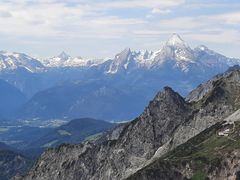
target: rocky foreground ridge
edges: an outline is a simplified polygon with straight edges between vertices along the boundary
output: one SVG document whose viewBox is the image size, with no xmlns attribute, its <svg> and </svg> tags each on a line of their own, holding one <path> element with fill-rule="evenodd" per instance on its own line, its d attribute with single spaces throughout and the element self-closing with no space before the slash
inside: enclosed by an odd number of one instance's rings
<svg viewBox="0 0 240 180">
<path fill-rule="evenodd" d="M 172 150 L 186 142 L 193 137 L 197 135 L 201 132 L 215 124 L 221 122 L 226 118 L 238 110 L 240 106 L 240 70 L 238 66 L 222 74 L 217 76 L 206 83 L 201 85 L 189 94 L 185 99 L 169 87 L 165 87 L 163 91 L 159 92 L 140 116 L 120 129 L 116 129 L 115 138 L 111 138 L 103 143 L 100 144 L 88 143 L 76 145 L 62 145 L 55 149 L 50 149 L 43 153 L 37 162 L 26 176 L 17 178 L 28 180 L 29 179 L 89 179 L 93 180 L 102 179 L 106 180 L 131 178 L 140 179 L 151 179 L 145 173 L 144 168 L 148 167 L 159 168 L 165 168 L 169 166 L 165 162 L 160 166 L 152 166 L 153 163 L 162 158 Z M 172 173 L 176 171 L 169 171 L 169 176 L 168 174 L 162 179 L 172 179 Z M 180 168 L 173 166 L 173 168 L 179 169 L 178 173 L 182 174 L 183 166 Z M 191 175 L 183 177 L 191 178 L 194 174 Z"/>
<path fill-rule="evenodd" d="M 240 142 L 239 138 L 240 124 L 240 110 L 239 110 L 232 115 L 231 115 L 222 122 L 216 124 L 205 130 L 185 143 L 179 146 L 172 151 L 161 157 L 156 160 L 147 166 L 141 169 L 131 176 L 126 179 L 129 180 L 148 180 L 171 179 L 179 179 L 183 180 L 190 179 L 208 179 L 221 180 L 240 179 L 240 165 L 239 167 L 240 159 Z"/>
</svg>

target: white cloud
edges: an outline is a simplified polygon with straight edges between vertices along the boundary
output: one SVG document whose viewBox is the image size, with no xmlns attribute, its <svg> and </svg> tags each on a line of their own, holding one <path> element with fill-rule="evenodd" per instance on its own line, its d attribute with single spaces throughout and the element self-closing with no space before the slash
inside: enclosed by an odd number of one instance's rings
<svg viewBox="0 0 240 180">
<path fill-rule="evenodd" d="M 123 8 L 152 8 L 150 9 L 157 7 L 157 8 L 164 9 L 168 7 L 172 7 L 180 5 L 184 3 L 186 1 L 184 0 L 146 0 L 124 0 L 120 1 L 109 1 L 102 3 L 96 3 L 95 6 L 101 8 L 108 8 L 106 9 L 113 8 L 118 8 L 116 9 Z"/>
<path fill-rule="evenodd" d="M 88 38 L 92 35 L 94 37 L 106 37 L 107 35 L 112 36 L 119 35 L 119 32 L 122 32 L 129 27 L 133 26 L 137 26 L 145 23 L 143 19 L 129 18 L 123 18 L 116 16 L 106 15 L 102 12 L 99 12 L 96 7 L 92 7 L 87 4 L 79 4 L 72 6 L 67 6 L 66 4 L 53 1 L 54 0 L 44 0 L 44 2 L 38 3 L 36 0 L 33 4 L 26 1 L 19 1 L 8 3 L 0 3 L 0 26 L 5 28 L 0 28 L 0 32 L 11 34 L 12 33 L 21 35 L 38 36 L 61 36 L 72 35 L 79 36 L 80 33 L 83 37 L 85 34 Z M 7 19 L 6 20 L 6 15 L 9 15 Z"/>
<path fill-rule="evenodd" d="M 4 10 L 0 10 L 0 17 L 3 18 L 7 18 L 12 17 L 12 14 L 9 12 Z"/>
<path fill-rule="evenodd" d="M 172 12 L 170 9 L 167 9 L 163 10 L 159 8 L 153 8 L 151 12 L 151 13 L 156 14 L 168 14 Z"/>
<path fill-rule="evenodd" d="M 221 43 L 223 44 L 239 43 L 238 41 L 240 40 L 239 36 L 239 32 L 237 30 L 229 29 L 231 30 L 223 31 L 220 30 L 216 33 L 203 33 L 205 32 L 197 33 L 189 33 L 185 35 L 187 37 L 191 39 L 199 41 L 205 43 L 207 42 L 212 43 L 217 43 L 215 44 Z"/>
<path fill-rule="evenodd" d="M 227 24 L 238 25 L 240 24 L 240 12 L 231 12 L 233 13 L 229 13 L 218 15 L 214 17 L 215 19 L 220 21 L 221 23 L 221 21 Z"/>
<path fill-rule="evenodd" d="M 0 2 L 0 34 L 4 35 L 4 38 L 9 37 L 21 37 L 23 43 L 36 44 L 42 39 L 54 44 L 54 41 L 64 43 L 65 41 L 74 42 L 74 46 L 78 46 L 76 42 L 81 41 L 87 43 L 91 40 L 95 42 L 94 47 L 98 46 L 103 49 L 102 40 L 107 40 L 111 45 L 111 42 L 121 43 L 138 42 L 137 46 L 144 44 L 156 44 L 170 34 L 176 32 L 182 34 L 190 40 L 203 41 L 211 43 L 223 43 L 227 41 L 234 43 L 239 42 L 238 33 L 240 21 L 240 12 L 231 12 L 219 14 L 215 12 L 208 15 L 190 14 L 183 13 L 182 11 L 187 11 L 187 8 L 198 7 L 195 3 L 189 3 L 185 0 L 120 0 L 116 1 L 108 0 L 101 1 L 95 0 L 89 1 L 81 0 L 8 0 Z M 181 9 L 181 16 L 177 16 L 178 9 Z M 133 13 L 139 10 L 139 14 L 135 15 Z M 202 4 L 203 9 L 209 7 Z M 178 5 L 180 8 L 176 8 Z"/>
<path fill-rule="evenodd" d="M 147 23 L 144 19 L 114 16 L 110 14 L 106 14 L 106 11 L 113 9 L 130 8 L 148 8 L 152 9 L 155 7 L 155 13 L 168 13 L 167 8 L 179 5 L 185 2 L 185 0 L 167 0 L 169 1 L 161 0 L 148 0 L 148 3 L 144 0 L 132 0 L 112 1 L 108 0 L 104 1 L 96 1 L 74 0 L 65 1 L 61 0 L 37 0 L 33 1 L 29 0 L 11 0 L 0 2 L 0 26 L 5 28 L 0 29 L 2 33 L 24 36 L 42 36 L 44 37 L 48 36 L 52 37 L 53 36 L 61 38 L 74 37 L 91 37 L 95 38 L 120 37 L 130 33 L 135 29 L 141 29 L 145 27 Z"/>
</svg>

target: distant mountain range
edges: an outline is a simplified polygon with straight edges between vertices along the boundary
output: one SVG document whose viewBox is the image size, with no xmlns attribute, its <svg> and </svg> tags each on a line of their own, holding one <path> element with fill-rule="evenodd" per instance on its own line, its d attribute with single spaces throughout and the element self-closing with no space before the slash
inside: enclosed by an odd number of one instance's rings
<svg viewBox="0 0 240 180">
<path fill-rule="evenodd" d="M 1 73 L 6 72 L 10 72 L 15 70 L 22 69 L 33 73 L 37 73 L 49 71 L 55 68 L 57 69 L 62 68 L 72 68 L 76 67 L 85 69 L 86 68 L 96 67 L 100 68 L 103 66 L 105 67 L 100 70 L 107 74 L 112 74 L 121 73 L 122 70 L 128 72 L 138 69 L 146 69 L 163 68 L 169 64 L 173 65 L 173 69 L 178 69 L 184 72 L 188 72 L 192 70 L 196 67 L 201 67 L 202 70 L 209 67 L 214 68 L 222 68 L 227 65 L 227 66 L 231 66 L 237 63 L 239 64 L 240 60 L 235 58 L 228 58 L 207 48 L 205 45 L 201 45 L 193 49 L 183 40 L 181 38 L 178 34 L 173 34 L 167 41 L 160 50 L 154 51 L 133 51 L 129 48 L 124 49 L 123 51 L 119 53 L 112 59 L 85 59 L 81 57 L 72 57 L 66 53 L 63 52 L 57 56 L 45 59 L 39 59 L 33 58 L 25 54 L 21 53 L 2 51 L 0 51 L 0 67 Z"/>
<path fill-rule="evenodd" d="M 132 119 L 141 113 L 147 103 L 163 86 L 167 85 L 172 87 L 184 96 L 199 84 L 213 76 L 224 71 L 233 65 L 240 64 L 240 60 L 235 58 L 229 58 L 213 51 L 202 45 L 193 49 L 177 34 L 173 34 L 160 50 L 154 51 L 132 51 L 129 47 L 119 53 L 112 59 L 84 59 L 80 57 L 72 57 L 64 52 L 58 56 L 46 59 L 36 59 L 20 53 L 0 52 L 0 78 L 11 84 L 20 90 L 29 100 L 14 114 L 14 118 L 23 119 L 39 119 L 64 118 L 69 119 L 83 117 L 92 117 L 97 119 L 114 120 L 127 120 Z"/>
</svg>

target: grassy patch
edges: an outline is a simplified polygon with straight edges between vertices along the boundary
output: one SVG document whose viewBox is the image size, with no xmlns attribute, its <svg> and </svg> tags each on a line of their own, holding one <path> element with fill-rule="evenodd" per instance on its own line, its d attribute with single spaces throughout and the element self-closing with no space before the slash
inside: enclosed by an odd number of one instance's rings
<svg viewBox="0 0 240 180">
<path fill-rule="evenodd" d="M 8 131 L 10 129 L 6 127 L 0 127 L 0 133 L 3 133 Z"/>
<path fill-rule="evenodd" d="M 208 174 L 221 167 L 222 160 L 230 154 L 235 150 L 240 149 L 240 122 L 235 122 L 235 126 L 225 124 L 223 123 L 218 123 L 209 128 L 202 132 L 198 135 L 192 138 L 185 143 L 177 147 L 173 150 L 151 164 L 146 167 L 142 170 L 145 173 L 155 173 L 159 169 L 168 172 L 164 165 L 166 163 L 169 167 L 169 174 L 172 166 L 173 167 L 180 170 L 186 170 L 187 164 L 193 173 L 192 180 L 203 180 L 208 179 Z M 227 129 L 230 129 L 228 136 L 219 136 L 218 133 L 219 132 Z M 137 173 L 133 179 L 141 175 L 140 173 Z"/>
<path fill-rule="evenodd" d="M 188 160 L 192 160 L 201 158 L 206 160 L 209 162 L 213 161 L 222 155 L 223 155 L 234 150 L 235 149 L 239 149 L 240 147 L 240 142 L 239 133 L 238 129 L 240 129 L 240 127 L 239 123 L 237 123 L 234 131 L 230 133 L 228 137 L 216 135 L 221 126 L 221 124 L 217 124 L 205 131 L 201 133 L 187 142 L 182 145 L 179 146 L 174 150 L 166 155 L 165 158 L 171 160 L 178 160 L 183 159 Z"/>
<path fill-rule="evenodd" d="M 58 133 L 63 136 L 71 136 L 71 133 L 67 132 L 69 131 L 63 130 L 58 130 Z"/>
<path fill-rule="evenodd" d="M 10 140 L 8 141 L 1 141 L 8 145 L 12 145 L 24 142 L 20 140 Z"/>
<path fill-rule="evenodd" d="M 194 174 L 192 178 L 192 180 L 203 180 L 207 179 L 207 177 L 206 173 L 201 170 L 197 170 Z"/>
<path fill-rule="evenodd" d="M 43 145 L 42 147 L 45 148 L 51 147 L 53 145 L 58 142 L 58 140 L 54 140 L 50 142 Z"/>
<path fill-rule="evenodd" d="M 99 133 L 92 135 L 85 138 L 84 141 L 94 141 L 98 139 L 102 134 L 103 133 Z"/>
<path fill-rule="evenodd" d="M 218 167 L 220 164 L 222 156 L 223 158 L 227 154 L 237 149 L 240 149 L 240 123 L 236 121 L 235 127 L 228 136 L 219 136 L 217 131 L 221 130 L 221 124 L 217 124 L 203 132 L 191 139 L 187 142 L 179 146 L 174 150 L 167 154 L 164 159 L 172 162 L 173 163 L 177 163 L 184 160 L 185 161 L 191 162 L 194 173 L 193 179 L 198 180 L 206 179 L 207 177 L 206 172 L 203 170 L 210 166 L 214 167 Z"/>
</svg>

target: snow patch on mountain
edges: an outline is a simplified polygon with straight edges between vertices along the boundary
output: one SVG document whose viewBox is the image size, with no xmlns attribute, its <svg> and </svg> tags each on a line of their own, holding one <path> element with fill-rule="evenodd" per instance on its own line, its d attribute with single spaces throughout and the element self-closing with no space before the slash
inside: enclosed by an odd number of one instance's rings
<svg viewBox="0 0 240 180">
<path fill-rule="evenodd" d="M 70 67 L 88 67 L 97 66 L 101 64 L 106 61 L 103 59 L 84 59 L 81 57 L 80 56 L 76 57 L 72 57 L 64 52 L 63 52 L 57 56 L 50 58 L 49 58 L 42 60 L 42 62 L 44 65 L 44 66 L 53 68 Z"/>
<path fill-rule="evenodd" d="M 177 34 L 175 33 L 173 34 L 172 35 L 168 40 L 166 43 L 167 46 L 178 47 L 185 47 L 183 48 L 188 47 L 188 44 Z"/>
<path fill-rule="evenodd" d="M 205 46 L 201 45 L 193 49 L 177 34 L 173 34 L 159 50 L 155 51 L 150 51 L 146 50 L 140 51 L 133 51 L 129 48 L 124 49 L 123 51 L 119 53 L 112 59 L 89 59 L 80 57 L 72 57 L 64 52 L 54 57 L 38 60 L 24 54 L 4 51 L 0 51 L 0 71 L 7 70 L 14 70 L 20 68 L 24 68 L 30 72 L 37 72 L 51 68 L 90 68 L 94 66 L 97 67 L 106 74 L 115 74 L 123 72 L 129 72 L 142 69 L 149 70 L 154 69 L 180 71 L 184 73 L 189 73 L 197 70 L 206 71 L 207 68 L 212 68 L 224 70 L 227 67 L 240 64 L 240 59 L 228 58 L 211 50 Z"/>
<path fill-rule="evenodd" d="M 215 52 L 202 45 L 194 49 L 193 49 L 177 34 L 173 34 L 163 46 L 161 49 L 153 52 L 145 51 L 131 51 L 128 47 L 120 53 L 115 56 L 111 63 L 106 71 L 107 74 L 114 74 L 119 73 L 123 71 L 129 71 L 133 70 L 137 68 L 154 69 L 163 69 L 167 67 L 171 67 L 173 69 L 181 71 L 185 73 L 188 73 L 194 70 L 199 69 L 203 71 L 207 68 L 224 68 L 227 66 L 232 66 L 240 63 L 240 59 L 228 58 Z"/>
<path fill-rule="evenodd" d="M 44 70 L 44 67 L 41 62 L 25 54 L 21 53 L 12 52 L 4 51 L 0 51 L 0 71 L 17 70 L 15 69 L 23 68 L 28 71 L 33 73 L 38 72 Z"/>
</svg>

